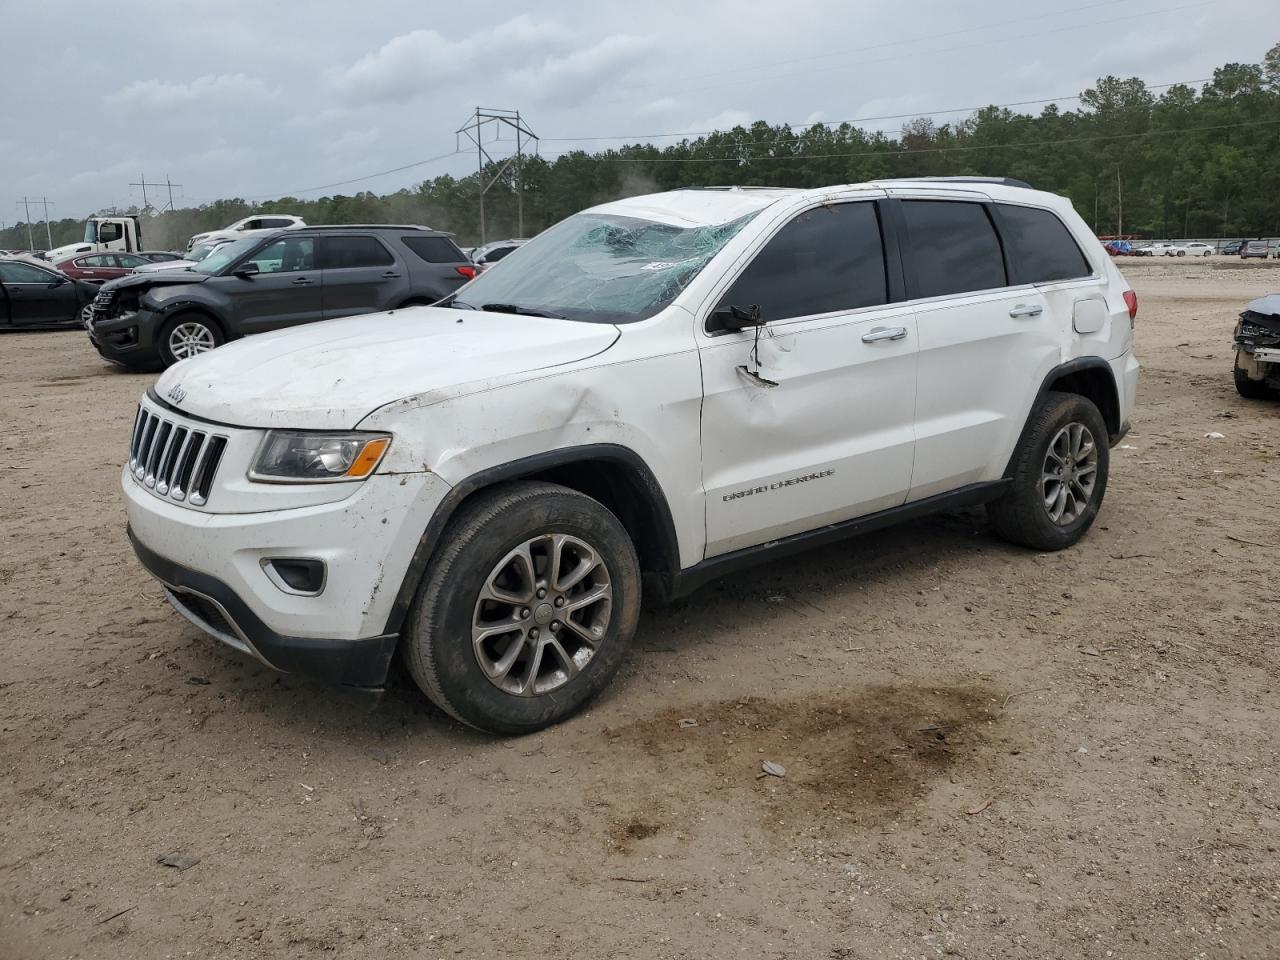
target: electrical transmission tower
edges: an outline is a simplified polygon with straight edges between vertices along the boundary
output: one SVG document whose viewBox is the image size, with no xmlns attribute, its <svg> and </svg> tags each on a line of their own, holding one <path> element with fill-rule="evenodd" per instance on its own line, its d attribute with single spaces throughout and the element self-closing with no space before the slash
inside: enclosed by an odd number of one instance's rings
<svg viewBox="0 0 1280 960">
<path fill-rule="evenodd" d="M 518 235 L 523 236 L 523 191 L 522 170 L 525 147 L 530 140 L 536 145 L 539 139 L 522 120 L 518 110 L 504 110 L 477 107 L 471 119 L 456 131 L 456 138 L 465 134 L 477 149 L 478 179 L 481 184 L 479 196 L 479 221 L 481 246 L 486 242 L 486 229 L 484 207 L 484 196 L 514 162 L 517 202 Z M 496 163 L 484 145 L 483 139 L 484 129 L 489 126 L 495 127 L 495 140 L 500 139 L 503 126 L 510 128 L 515 132 L 516 152 L 509 156 L 486 185 L 483 180 L 486 165 Z"/>
<path fill-rule="evenodd" d="M 29 242 L 29 249 L 34 250 L 34 244 L 30 217 L 29 204 L 35 202 L 42 204 L 44 211 L 44 221 L 46 225 L 46 231 L 49 250 L 53 248 L 48 212 L 48 207 L 50 203 L 45 197 L 37 198 L 29 198 L 25 196 L 18 203 L 24 210 Z"/>
<path fill-rule="evenodd" d="M 129 187 L 139 187 L 142 189 L 143 207 L 144 212 L 149 206 L 146 190 L 149 186 L 154 188 L 167 187 L 168 193 L 168 203 L 166 209 L 171 212 L 174 210 L 173 192 L 173 188 L 177 187 L 181 188 L 184 185 L 172 183 L 167 174 L 165 182 L 147 182 L 143 173 L 140 182 L 133 182 L 129 183 Z"/>
</svg>

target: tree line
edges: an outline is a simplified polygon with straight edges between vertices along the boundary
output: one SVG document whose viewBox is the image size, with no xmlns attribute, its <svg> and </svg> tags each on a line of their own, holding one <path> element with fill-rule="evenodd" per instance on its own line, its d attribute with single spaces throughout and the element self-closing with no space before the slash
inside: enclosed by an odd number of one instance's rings
<svg viewBox="0 0 1280 960">
<path fill-rule="evenodd" d="M 892 177 L 980 175 L 1014 177 L 1070 198 L 1078 212 L 1098 233 L 1167 238 L 1280 236 L 1280 44 L 1274 45 L 1260 64 L 1228 63 L 1198 90 L 1181 83 L 1156 94 L 1139 78 L 1104 77 L 1081 95 L 1076 110 L 1049 104 L 1036 115 L 989 105 L 961 121 L 940 123 L 924 116 L 905 124 L 896 137 L 845 123 L 796 128 L 759 122 L 662 146 L 640 143 L 592 152 L 573 150 L 554 157 L 527 156 L 523 168 L 523 231 L 528 236 L 587 206 L 628 195 L 701 185 L 810 187 Z M 225 226 L 252 213 L 293 213 L 312 223 L 421 223 L 452 232 L 464 246 L 479 243 L 479 184 L 498 178 L 484 198 L 488 239 L 517 235 L 517 186 L 514 164 L 501 171 L 496 164 L 478 175 L 436 177 L 383 196 L 370 192 L 305 199 L 290 196 L 256 204 L 233 198 L 171 211 L 126 210 L 143 215 L 143 234 L 148 248 L 181 249 L 192 234 Z M 54 246 L 81 239 L 81 220 L 51 222 Z M 27 226 L 20 223 L 0 233 L 0 248 L 26 248 Z M 37 250 L 44 246 L 45 224 L 33 224 Z"/>
</svg>

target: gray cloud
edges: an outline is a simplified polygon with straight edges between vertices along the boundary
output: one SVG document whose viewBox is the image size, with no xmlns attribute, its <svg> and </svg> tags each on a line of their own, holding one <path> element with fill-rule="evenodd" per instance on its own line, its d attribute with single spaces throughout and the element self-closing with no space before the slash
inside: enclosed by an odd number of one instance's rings
<svg viewBox="0 0 1280 960">
<path fill-rule="evenodd" d="M 642 5 L 530 0 L 518 5 L 490 4 L 479 17 L 415 0 L 382 0 L 376 5 L 333 0 L 263 5 L 260 0 L 220 0 L 215 4 L 135 0 L 100 11 L 87 7 L 69 18 L 57 4 L 8 4 L 0 46 L 10 83 L 6 90 L 0 217 L 9 221 L 21 195 L 47 195 L 63 217 L 142 200 L 129 181 L 167 174 L 182 185 L 186 200 L 280 195 L 450 153 L 456 130 L 476 105 L 521 109 L 549 156 L 576 144 L 593 149 L 652 133 L 699 130 L 758 119 L 785 122 L 905 113 L 1077 93 L 1101 74 L 1139 75 L 1153 82 L 1197 79 L 1227 61 L 1257 61 L 1280 34 L 1280 4 L 1237 5 L 1223 1 L 1186 11 L 1182 0 L 1128 0 L 1120 5 L 1015 0 L 929 0 L 893 5 L 866 0 L 790 0 L 784 9 L 748 0 L 648 0 Z M 466 174 L 476 161 L 469 152 L 347 188 L 388 192 L 440 173 Z M 870 125 L 895 131 L 899 120 Z"/>
</svg>

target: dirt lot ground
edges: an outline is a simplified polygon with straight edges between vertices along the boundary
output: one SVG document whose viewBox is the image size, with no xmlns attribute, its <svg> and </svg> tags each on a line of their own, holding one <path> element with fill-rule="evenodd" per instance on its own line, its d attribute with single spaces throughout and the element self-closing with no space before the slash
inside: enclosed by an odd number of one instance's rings
<svg viewBox="0 0 1280 960">
<path fill-rule="evenodd" d="M 1228 339 L 1235 314 L 1248 299 L 1280 288 L 1280 264 L 1225 261 L 1126 263 L 1142 302 L 1137 329 L 1145 370 L 1133 432 L 1115 453 L 1101 521 L 1075 550 L 1040 556 L 995 541 L 978 512 L 939 516 L 734 578 L 644 616 L 633 657 L 613 687 L 587 714 L 533 738 L 491 741 L 435 714 L 404 681 L 381 697 L 346 693 L 266 671 L 204 636 L 170 610 L 128 550 L 117 481 L 135 398 L 150 380 L 105 367 L 78 332 L 0 336 L 0 391 L 7 462 L 0 483 L 0 957 L 308 957 L 871 957 L 1274 958 L 1280 950 L 1280 796 L 1277 502 L 1280 406 L 1240 400 L 1231 384 Z M 181 851 L 201 860 L 184 871 L 156 864 L 158 856 Z M 756 778 L 763 758 L 785 764 L 786 778 Z"/>
</svg>

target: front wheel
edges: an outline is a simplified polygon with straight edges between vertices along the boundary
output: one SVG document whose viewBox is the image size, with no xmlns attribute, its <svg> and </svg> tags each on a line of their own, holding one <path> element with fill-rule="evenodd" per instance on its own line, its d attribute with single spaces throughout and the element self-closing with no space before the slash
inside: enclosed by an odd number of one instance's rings
<svg viewBox="0 0 1280 960">
<path fill-rule="evenodd" d="M 1233 369 L 1233 374 L 1235 386 L 1239 395 L 1247 399 L 1266 400 L 1276 397 L 1277 393 L 1263 380 L 1256 380 L 1248 376 L 1247 372 L 1237 365 Z"/>
<path fill-rule="evenodd" d="M 560 485 L 529 482 L 506 485 L 478 495 L 448 526 L 409 613 L 402 651 L 408 670 L 427 697 L 452 717 L 483 731 L 500 734 L 529 734 L 569 717 L 606 686 L 621 665 L 635 630 L 640 604 L 640 574 L 635 548 L 619 520 L 598 501 Z"/>
<path fill-rule="evenodd" d="M 159 340 L 159 353 L 164 366 L 168 367 L 180 361 L 213 350 L 226 340 L 217 324 L 198 314 L 186 313 L 177 315 L 166 323 L 162 329 Z"/>
<path fill-rule="evenodd" d="M 1050 392 L 1036 405 L 1015 451 L 1010 470 L 1012 486 L 1001 498 L 987 505 L 988 513 L 996 532 L 1006 540 L 1039 550 L 1059 550 L 1075 544 L 1093 524 L 1105 493 L 1109 468 L 1109 435 L 1101 414 L 1092 402 L 1081 395 Z"/>
</svg>

